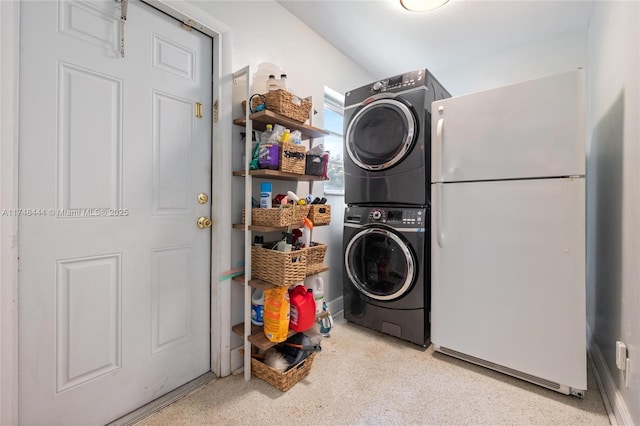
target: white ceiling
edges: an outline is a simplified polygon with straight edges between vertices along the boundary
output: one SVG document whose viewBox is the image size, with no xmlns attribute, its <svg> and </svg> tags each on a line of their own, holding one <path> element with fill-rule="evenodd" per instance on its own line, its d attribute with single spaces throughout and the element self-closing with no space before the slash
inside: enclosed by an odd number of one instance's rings
<svg viewBox="0 0 640 426">
<path fill-rule="evenodd" d="M 441 8 L 431 12 L 414 13 L 403 10 L 397 0 L 278 0 L 281 5 L 377 78 L 385 78 L 414 69 L 427 68 L 436 71 L 455 65 L 467 63 L 478 57 L 522 44 L 551 38 L 569 32 L 587 29 L 594 1 L 492 0 L 451 0 Z"/>
</svg>

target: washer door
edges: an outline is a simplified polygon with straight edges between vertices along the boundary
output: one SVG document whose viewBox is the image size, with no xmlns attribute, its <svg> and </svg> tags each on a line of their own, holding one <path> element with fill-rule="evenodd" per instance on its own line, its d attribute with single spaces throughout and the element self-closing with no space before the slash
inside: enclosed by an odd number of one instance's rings
<svg viewBox="0 0 640 426">
<path fill-rule="evenodd" d="M 415 256 L 405 240 L 392 230 L 381 227 L 365 227 L 356 233 L 349 241 L 345 251 L 345 268 L 350 281 L 365 295 L 375 300 L 388 301 L 400 298 L 409 290 L 416 279 L 417 271 Z"/>
<path fill-rule="evenodd" d="M 376 171 L 388 169 L 401 161 L 411 151 L 417 135 L 417 121 L 409 106 L 395 98 L 381 98 L 370 102 L 357 111 L 349 122 L 345 136 L 345 148 L 352 161 L 362 169 Z"/>
</svg>

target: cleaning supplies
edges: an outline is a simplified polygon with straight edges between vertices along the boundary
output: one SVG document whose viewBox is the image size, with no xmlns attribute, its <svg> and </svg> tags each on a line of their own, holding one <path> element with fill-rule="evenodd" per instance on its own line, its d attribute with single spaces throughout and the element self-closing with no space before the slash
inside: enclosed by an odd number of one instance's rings
<svg viewBox="0 0 640 426">
<path fill-rule="evenodd" d="M 287 89 L 287 75 L 283 73 L 283 74 L 280 75 L 280 79 L 278 81 L 278 88 L 286 91 Z"/>
<path fill-rule="evenodd" d="M 295 331 L 302 332 L 307 330 L 312 327 L 315 321 L 315 310 L 316 310 L 314 298 L 312 290 L 301 284 L 289 291 L 290 306 L 290 319 L 289 328 Z"/>
<path fill-rule="evenodd" d="M 325 337 L 329 337 L 333 324 L 333 319 L 331 313 L 328 308 L 325 301 L 322 308 L 322 314 L 318 322 L 320 326 L 319 329 L 320 334 Z"/>
<path fill-rule="evenodd" d="M 270 75 L 268 76 L 267 87 L 267 91 L 273 91 L 279 89 L 278 85 L 278 81 L 276 80 L 275 75 Z"/>
<path fill-rule="evenodd" d="M 303 234 L 302 237 L 303 243 L 305 248 L 309 248 L 311 243 L 311 232 L 313 228 L 313 224 L 310 219 L 309 219 L 305 217 L 304 220 Z"/>
<path fill-rule="evenodd" d="M 278 169 L 279 163 L 279 146 L 277 140 L 277 136 L 271 124 L 266 124 L 266 130 L 261 134 L 258 156 L 258 164 L 260 169 L 271 169 L 275 170 Z"/>
<path fill-rule="evenodd" d="M 318 275 L 314 275 L 306 278 L 304 282 L 305 286 L 313 291 L 314 299 L 316 308 L 315 315 L 318 316 L 323 313 L 324 295 L 324 282 L 322 278 Z"/>
<path fill-rule="evenodd" d="M 260 208 L 272 208 L 272 184 L 269 182 L 262 182 L 260 186 Z"/>
<path fill-rule="evenodd" d="M 293 238 L 293 233 L 283 232 L 283 238 L 279 241 L 277 242 L 276 246 L 276 250 L 280 251 L 281 252 L 289 252 L 292 250 Z"/>
<path fill-rule="evenodd" d="M 263 326 L 264 333 L 268 340 L 275 343 L 283 342 L 287 339 L 289 326 L 290 312 L 290 305 L 288 287 L 284 286 L 280 286 L 270 289 L 264 290 L 264 312 L 263 316 L 264 328 Z"/>
<path fill-rule="evenodd" d="M 288 191 L 287 194 L 287 198 L 295 204 L 299 201 L 299 197 L 293 192 L 292 191 Z"/>
<path fill-rule="evenodd" d="M 264 295 L 262 289 L 255 288 L 252 293 L 251 304 L 251 320 L 252 324 L 259 326 L 263 326 Z"/>
</svg>

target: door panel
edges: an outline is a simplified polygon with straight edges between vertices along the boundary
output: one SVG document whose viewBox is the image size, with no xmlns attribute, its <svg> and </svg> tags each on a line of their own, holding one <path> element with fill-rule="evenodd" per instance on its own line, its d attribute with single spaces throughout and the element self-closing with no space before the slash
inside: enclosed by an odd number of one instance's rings
<svg viewBox="0 0 640 426">
<path fill-rule="evenodd" d="M 582 69 L 548 77 L 434 102 L 432 106 L 432 182 L 445 182 L 584 175 L 585 169 L 584 138 L 585 116 L 584 75 Z"/>
<path fill-rule="evenodd" d="M 109 208 L 116 209 L 121 208 L 122 200 L 121 186 L 122 168 L 122 145 L 123 83 L 120 79 L 65 63 L 59 63 L 59 90 L 57 95 L 60 108 L 57 115 L 58 143 L 58 209 Z"/>
<path fill-rule="evenodd" d="M 211 39 L 196 31 L 184 31 L 179 22 L 137 1 L 130 1 L 125 31 L 124 58 L 119 54 L 119 4 L 113 1 L 23 2 L 21 7 L 20 152 L 19 200 L 21 209 L 42 209 L 42 215 L 20 217 L 19 336 L 19 415 L 21 424 L 106 424 L 210 370 L 210 231 L 197 228 L 197 217 L 210 215 L 211 205 L 196 202 L 200 191 L 211 195 Z M 194 103 L 203 103 L 203 118 L 195 118 Z"/>
<path fill-rule="evenodd" d="M 584 179 L 529 180 L 441 184 L 442 190 L 434 190 L 434 209 L 433 230 L 440 235 L 432 240 L 432 340 L 434 344 L 579 389 L 586 389 L 585 318 L 585 194 Z"/>
<path fill-rule="evenodd" d="M 153 92 L 153 154 L 154 214 L 165 214 L 188 213 L 193 205 L 193 200 L 189 198 L 189 176 L 190 164 L 189 151 L 181 149 L 181 145 L 192 145 L 194 136 L 193 131 L 193 103 L 186 99 L 182 99 L 162 93 Z"/>
<path fill-rule="evenodd" d="M 120 270 L 122 258 L 118 255 L 70 259 L 57 262 L 56 311 L 57 315 L 56 334 L 56 364 L 57 373 L 56 392 L 59 393 L 71 388 L 85 383 L 122 367 L 120 341 L 121 343 L 120 310 L 121 278 Z M 101 304 L 88 304 L 87 300 L 100 300 Z"/>
<path fill-rule="evenodd" d="M 189 338 L 190 322 L 189 315 L 189 288 L 182 283 L 189 283 L 189 272 L 192 268 L 191 247 L 175 247 L 165 249 L 153 250 L 152 267 L 152 296 L 151 300 L 152 308 L 152 353 L 156 353 Z"/>
</svg>

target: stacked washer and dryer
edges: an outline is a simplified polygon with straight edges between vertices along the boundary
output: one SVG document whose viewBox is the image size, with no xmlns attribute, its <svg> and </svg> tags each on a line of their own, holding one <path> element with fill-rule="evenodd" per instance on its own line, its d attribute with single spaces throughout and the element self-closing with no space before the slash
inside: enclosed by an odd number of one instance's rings
<svg viewBox="0 0 640 426">
<path fill-rule="evenodd" d="M 344 252 L 343 285 L 345 320 L 427 347 L 430 341 L 430 176 L 431 102 L 451 96 L 427 69 L 422 69 L 375 82 L 346 93 L 344 115 L 344 140 L 345 204 L 343 244 Z"/>
</svg>

